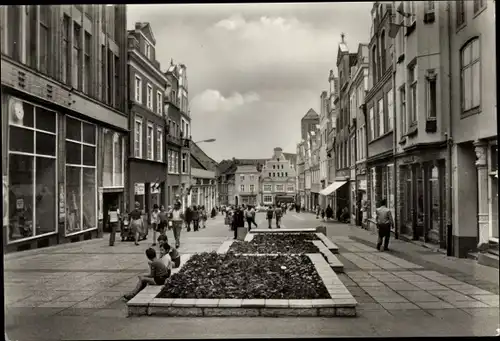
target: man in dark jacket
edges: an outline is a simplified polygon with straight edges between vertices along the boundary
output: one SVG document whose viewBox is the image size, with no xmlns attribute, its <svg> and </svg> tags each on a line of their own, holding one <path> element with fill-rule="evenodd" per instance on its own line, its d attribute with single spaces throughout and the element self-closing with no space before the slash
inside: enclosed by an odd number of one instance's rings
<svg viewBox="0 0 500 341">
<path fill-rule="evenodd" d="M 245 220 L 243 210 L 242 211 L 240 207 L 237 207 L 234 212 L 233 215 L 233 223 L 234 235 L 234 239 L 237 239 L 237 231 L 239 227 L 244 227 L 245 225 Z"/>
<path fill-rule="evenodd" d="M 185 220 L 187 228 L 187 232 L 190 232 L 191 230 L 191 223 L 193 220 L 193 214 L 192 209 L 188 206 L 185 211 Z"/>
</svg>

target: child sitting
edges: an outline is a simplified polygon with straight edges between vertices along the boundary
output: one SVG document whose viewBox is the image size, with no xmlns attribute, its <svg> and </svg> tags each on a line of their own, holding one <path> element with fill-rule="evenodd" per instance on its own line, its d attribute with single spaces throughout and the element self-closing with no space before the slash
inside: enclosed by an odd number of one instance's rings
<svg viewBox="0 0 500 341">
<path fill-rule="evenodd" d="M 165 243 L 160 247 L 162 248 L 164 253 L 169 255 L 171 260 L 173 263 L 173 268 L 178 268 L 180 265 L 180 255 L 178 251 L 173 247 L 168 244 L 169 243 Z"/>
<path fill-rule="evenodd" d="M 149 261 L 150 271 L 150 275 L 138 276 L 139 280 L 137 286 L 131 293 L 124 295 L 125 300 L 130 300 L 135 296 L 148 285 L 163 285 L 168 277 L 170 277 L 171 271 L 164 263 L 164 262 L 156 257 L 156 252 L 153 248 L 148 248 L 145 253 Z"/>
<path fill-rule="evenodd" d="M 164 250 L 162 247 L 164 244 L 168 244 L 168 237 L 164 234 L 159 234 L 161 235 L 157 238 L 158 246 L 159 244 L 160 254 L 160 258 L 161 258 L 165 255 Z"/>
</svg>

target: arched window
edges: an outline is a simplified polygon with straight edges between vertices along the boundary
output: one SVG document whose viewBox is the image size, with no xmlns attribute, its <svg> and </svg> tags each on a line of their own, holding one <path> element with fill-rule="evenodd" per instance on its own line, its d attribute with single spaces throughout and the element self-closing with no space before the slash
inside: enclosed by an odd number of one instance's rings
<svg viewBox="0 0 500 341">
<path fill-rule="evenodd" d="M 462 112 L 464 113 L 468 111 L 480 107 L 480 101 L 481 80 L 480 69 L 480 45 L 479 38 L 475 37 L 464 45 L 461 50 L 461 94 Z"/>
</svg>

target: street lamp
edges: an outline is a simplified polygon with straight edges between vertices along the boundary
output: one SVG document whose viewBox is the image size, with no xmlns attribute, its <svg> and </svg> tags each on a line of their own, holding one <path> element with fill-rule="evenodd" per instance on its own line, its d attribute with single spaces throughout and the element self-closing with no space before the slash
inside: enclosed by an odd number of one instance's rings
<svg viewBox="0 0 500 341">
<path fill-rule="evenodd" d="M 210 138 L 212 139 L 208 139 L 195 142 L 196 144 L 201 143 L 209 143 L 214 142 L 217 140 L 214 138 Z"/>
</svg>

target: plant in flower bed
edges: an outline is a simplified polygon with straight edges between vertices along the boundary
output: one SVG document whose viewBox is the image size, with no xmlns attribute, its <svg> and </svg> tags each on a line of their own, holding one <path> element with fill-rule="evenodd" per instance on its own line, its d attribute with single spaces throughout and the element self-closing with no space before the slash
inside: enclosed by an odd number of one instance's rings
<svg viewBox="0 0 500 341">
<path fill-rule="evenodd" d="M 314 299 L 331 298 L 327 290 L 310 259 L 306 255 L 293 256 L 289 255 L 267 256 L 257 257 L 228 254 L 223 255 L 214 252 L 193 255 L 180 271 L 172 276 L 166 283 L 164 287 L 157 297 L 162 298 L 207 298 L 220 299 L 224 298 L 247 299 Z"/>
<path fill-rule="evenodd" d="M 256 234 L 253 239 L 249 242 L 234 241 L 228 251 L 228 253 L 241 253 L 250 254 L 254 253 L 261 254 L 268 254 L 287 253 L 294 254 L 319 253 L 318 248 L 309 240 L 320 240 L 314 233 L 309 234 L 305 233 L 280 234 L 278 233 L 263 233 L 261 234 Z"/>
</svg>

